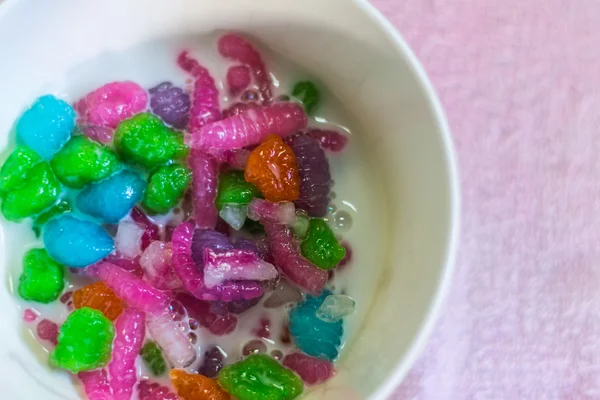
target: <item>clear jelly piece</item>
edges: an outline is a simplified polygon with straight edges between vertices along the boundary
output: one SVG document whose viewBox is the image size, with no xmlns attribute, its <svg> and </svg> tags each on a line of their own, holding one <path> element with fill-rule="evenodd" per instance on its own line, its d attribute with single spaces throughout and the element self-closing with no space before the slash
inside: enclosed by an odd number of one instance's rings
<svg viewBox="0 0 600 400">
<path fill-rule="evenodd" d="M 330 295 L 326 298 L 318 309 L 316 314 L 318 318 L 323 321 L 331 323 L 336 322 L 347 316 L 355 312 L 355 301 L 350 296 L 334 294 L 336 295 Z"/>
</svg>

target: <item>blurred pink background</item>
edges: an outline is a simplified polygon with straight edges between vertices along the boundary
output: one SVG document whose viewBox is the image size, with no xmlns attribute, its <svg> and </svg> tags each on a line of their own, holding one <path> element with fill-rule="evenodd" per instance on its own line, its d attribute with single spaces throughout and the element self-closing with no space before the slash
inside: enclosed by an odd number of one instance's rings
<svg viewBox="0 0 600 400">
<path fill-rule="evenodd" d="M 408 40 L 431 78 L 446 110 L 458 152 L 462 189 L 462 237 L 457 268 L 450 296 L 423 356 L 394 394 L 392 399 L 600 399 L 600 155 L 600 0 L 371 0 Z"/>
</svg>

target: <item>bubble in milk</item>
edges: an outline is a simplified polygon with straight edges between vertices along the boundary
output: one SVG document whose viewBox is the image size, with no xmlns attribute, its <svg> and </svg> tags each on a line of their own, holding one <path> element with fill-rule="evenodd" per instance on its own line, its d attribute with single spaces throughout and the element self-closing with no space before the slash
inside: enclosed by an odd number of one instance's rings
<svg viewBox="0 0 600 400">
<path fill-rule="evenodd" d="M 333 224 L 336 230 L 343 232 L 347 232 L 351 228 L 352 224 L 352 217 L 347 211 L 341 210 L 334 213 L 333 220 Z"/>
</svg>

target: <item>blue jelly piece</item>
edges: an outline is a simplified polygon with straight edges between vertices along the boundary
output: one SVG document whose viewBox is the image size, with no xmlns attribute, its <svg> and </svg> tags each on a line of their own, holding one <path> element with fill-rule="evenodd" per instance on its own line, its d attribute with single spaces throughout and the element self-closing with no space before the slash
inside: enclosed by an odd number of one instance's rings
<svg viewBox="0 0 600 400">
<path fill-rule="evenodd" d="M 96 262 L 109 255 L 114 249 L 114 241 L 109 235 L 101 226 L 91 222 L 78 219 L 69 214 L 53 219 L 44 226 L 43 239 L 45 247 L 51 257 L 56 261 L 64 265 L 75 268 L 79 268 L 87 266 Z"/>
<path fill-rule="evenodd" d="M 49 160 L 56 154 L 69 139 L 72 132 L 75 126 L 75 111 L 68 103 L 51 95 L 46 95 L 37 99 L 35 103 L 23 114 L 17 123 L 16 130 L 18 139 L 21 143 L 35 151 L 44 159 Z"/>
<path fill-rule="evenodd" d="M 128 214 L 131 209 L 142 199 L 146 185 L 146 181 L 140 178 L 138 174 L 131 171 L 123 171 L 103 181 L 90 185 L 77 196 L 76 204 L 80 211 L 102 220 L 107 223 L 117 223 Z"/>
<path fill-rule="evenodd" d="M 332 292 L 326 290 L 318 297 L 308 295 L 303 302 L 300 303 L 290 311 L 289 329 L 292 336 L 297 347 L 305 353 L 311 356 L 322 358 L 332 361 L 337 358 L 342 341 L 343 331 L 343 321 L 339 321 L 331 323 L 323 321 L 317 317 L 317 311 L 323 302 Z"/>
</svg>

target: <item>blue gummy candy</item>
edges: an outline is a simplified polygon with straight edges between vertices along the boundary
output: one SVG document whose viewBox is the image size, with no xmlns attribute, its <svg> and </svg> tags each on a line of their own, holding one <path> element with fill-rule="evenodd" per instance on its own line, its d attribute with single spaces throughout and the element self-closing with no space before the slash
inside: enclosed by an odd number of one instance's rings
<svg viewBox="0 0 600 400">
<path fill-rule="evenodd" d="M 138 174 L 131 171 L 123 171 L 103 181 L 90 185 L 77 196 L 76 204 L 80 211 L 102 220 L 107 223 L 117 223 L 128 214 L 131 209 L 142 199 L 146 185 L 146 181 L 140 178 Z"/>
<path fill-rule="evenodd" d="M 87 266 L 96 262 L 109 255 L 114 249 L 114 241 L 102 227 L 94 223 L 78 219 L 68 214 L 53 219 L 44 226 L 43 240 L 45 247 L 51 257 L 56 261 L 62 264 L 70 267 L 79 268 Z"/>
<path fill-rule="evenodd" d="M 23 114 L 17 123 L 16 130 L 18 139 L 26 146 L 37 152 L 44 159 L 49 160 L 56 154 L 69 139 L 72 132 L 75 126 L 75 110 L 67 103 L 51 95 L 46 95 L 37 99 L 35 103 Z"/>
<path fill-rule="evenodd" d="M 339 321 L 332 323 L 325 322 L 317 317 L 316 312 L 323 302 L 332 292 L 326 290 L 318 297 L 308 295 L 303 302 L 300 303 L 290 311 L 289 329 L 292 336 L 297 347 L 305 353 L 311 356 L 327 359 L 333 361 L 338 355 L 343 333 L 343 321 Z"/>
</svg>

